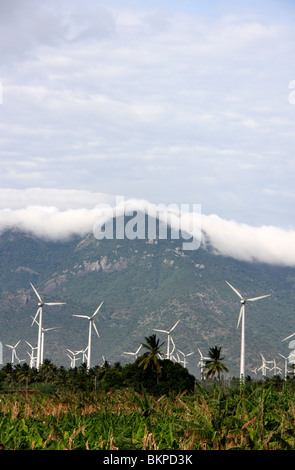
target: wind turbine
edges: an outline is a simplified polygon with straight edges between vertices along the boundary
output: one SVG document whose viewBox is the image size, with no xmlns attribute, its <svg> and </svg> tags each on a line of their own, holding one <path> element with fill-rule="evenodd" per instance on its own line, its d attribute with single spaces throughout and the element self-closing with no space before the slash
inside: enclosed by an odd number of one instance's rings
<svg viewBox="0 0 295 470">
<path fill-rule="evenodd" d="M 6 344 L 6 346 L 12 349 L 12 357 L 11 362 L 13 366 L 14 363 L 14 359 L 16 359 L 20 362 L 19 358 L 18 358 L 16 353 L 16 349 L 19 344 L 21 340 L 19 340 L 15 345 L 15 346 L 10 345 Z"/>
<path fill-rule="evenodd" d="M 187 366 L 187 357 L 188 357 L 194 354 L 194 351 L 187 354 L 183 353 L 182 351 L 178 349 L 178 350 L 183 356 L 183 361 L 179 361 L 183 363 L 183 367 L 186 368 Z"/>
<path fill-rule="evenodd" d="M 257 369 L 257 371 L 262 370 L 262 376 L 266 376 L 266 370 L 269 369 L 271 369 L 265 364 L 273 361 L 266 361 L 263 355 L 260 352 L 260 354 L 262 358 L 262 365 L 261 367 Z"/>
<path fill-rule="evenodd" d="M 83 350 L 78 351 L 78 353 L 82 353 L 82 363 L 85 363 L 87 361 L 87 356 L 86 352 L 88 348 L 88 346 Z M 86 361 L 85 360 L 86 358 Z"/>
<path fill-rule="evenodd" d="M 93 316 L 79 315 L 74 315 L 72 316 L 84 318 L 88 319 L 89 323 L 88 345 L 87 347 L 88 351 L 87 358 L 87 367 L 88 371 L 90 369 L 91 359 L 91 342 L 92 324 L 99 339 L 99 334 L 96 326 L 94 322 L 94 318 L 98 312 L 101 307 L 103 303 L 103 300 L 98 307 L 92 315 Z"/>
<path fill-rule="evenodd" d="M 41 346 L 42 338 L 42 326 L 43 306 L 46 305 L 50 306 L 57 305 L 63 305 L 66 303 L 56 302 L 45 302 L 42 300 L 40 295 L 35 288 L 32 283 L 30 283 L 32 288 L 34 291 L 39 301 L 38 304 L 38 308 L 35 316 L 33 320 L 32 325 L 36 320 L 36 319 L 39 314 L 38 333 L 38 340 L 37 359 L 37 363 L 36 365 L 38 370 L 42 363 L 41 356 L 41 352 L 42 344 Z"/>
<path fill-rule="evenodd" d="M 80 359 L 80 358 L 75 357 L 82 352 L 80 351 L 78 351 L 74 352 L 68 349 L 67 349 L 72 355 L 72 357 L 67 354 L 67 356 L 71 359 L 71 363 L 70 367 L 75 369 L 76 361 Z"/>
<path fill-rule="evenodd" d="M 142 348 L 142 343 L 135 352 L 123 352 L 124 354 L 133 355 L 135 359 L 136 359 L 141 348 Z"/>
<path fill-rule="evenodd" d="M 286 357 L 279 353 L 279 357 L 280 355 L 284 360 L 284 376 L 285 380 L 286 380 L 288 372 L 288 361 L 289 357 Z"/>
<path fill-rule="evenodd" d="M 201 374 L 201 378 L 203 378 L 203 375 L 206 363 L 206 360 L 210 360 L 210 358 L 208 357 L 203 356 L 199 348 L 198 349 L 200 356 L 200 360 L 197 366 L 197 368 L 200 364 Z"/>
<path fill-rule="evenodd" d="M 31 353 L 28 353 L 30 357 L 30 367 L 33 368 L 35 366 L 37 357 L 34 356 L 34 349 L 36 349 L 39 347 L 33 347 L 30 343 L 26 341 L 26 342 L 31 348 Z"/>
<path fill-rule="evenodd" d="M 241 343 L 240 366 L 240 379 L 244 381 L 245 373 L 245 306 L 246 302 L 259 300 L 260 299 L 270 296 L 271 294 L 261 296 L 253 298 L 245 299 L 236 288 L 233 287 L 230 283 L 226 281 L 226 282 L 229 286 L 237 295 L 240 299 L 241 307 L 238 320 L 237 327 L 238 328 L 241 320 L 242 323 L 241 328 Z"/>
<path fill-rule="evenodd" d="M 170 330 L 166 331 L 168 330 L 154 329 L 154 331 L 156 331 L 166 333 L 168 336 L 167 347 L 167 351 L 166 355 L 167 359 L 170 359 L 170 347 L 171 333 L 175 328 L 180 321 L 180 318 L 173 326 Z"/>
<path fill-rule="evenodd" d="M 35 358 L 33 354 L 33 352 L 31 352 L 31 353 L 27 351 L 27 352 L 30 357 L 30 363 L 29 367 L 32 368 L 34 367 L 35 362 Z"/>
<path fill-rule="evenodd" d="M 274 376 L 281 373 L 281 368 L 276 365 L 276 362 L 274 358 L 273 363 L 274 364 L 273 367 L 269 370 L 272 371 L 273 369 L 274 373 L 273 374 Z"/>
</svg>

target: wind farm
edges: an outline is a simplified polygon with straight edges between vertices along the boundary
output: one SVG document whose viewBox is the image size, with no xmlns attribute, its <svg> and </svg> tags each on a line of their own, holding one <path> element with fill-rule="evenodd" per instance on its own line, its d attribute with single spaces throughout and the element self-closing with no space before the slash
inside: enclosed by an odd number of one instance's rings
<svg viewBox="0 0 295 470">
<path fill-rule="evenodd" d="M 21 315 L 22 330 L 27 332 L 20 343 L 22 360 L 26 355 L 28 363 L 38 368 L 44 360 L 44 333 L 47 346 L 46 358 L 58 356 L 58 361 L 69 367 L 69 351 L 80 351 L 76 364 L 86 364 L 88 370 L 100 362 L 97 357 L 106 356 L 112 361 L 130 362 L 143 353 L 142 344 L 146 335 L 155 333 L 165 344 L 161 357 L 181 364 L 200 378 L 206 361 L 198 358 L 194 351 L 206 351 L 203 357 L 208 358 L 208 350 L 213 344 L 222 345 L 232 375 L 241 377 L 258 376 L 251 371 L 259 367 L 259 352 L 264 350 L 281 362 L 277 364 L 280 369 L 285 368 L 280 354 L 289 357 L 289 342 L 293 340 L 288 331 L 292 330 L 292 307 L 282 334 L 272 331 L 271 322 L 277 309 L 278 295 L 270 279 L 260 287 L 255 285 L 254 279 L 259 284 L 267 269 L 263 266 L 244 263 L 245 276 L 240 276 L 236 270 L 235 280 L 230 284 L 224 268 L 228 265 L 233 265 L 233 261 L 221 258 L 201 248 L 195 253 L 180 256 L 181 252 L 173 241 L 163 241 L 159 244 L 152 244 L 147 241 L 126 241 L 132 262 L 128 265 L 127 257 L 118 270 L 116 262 L 120 251 L 116 246 L 116 241 L 105 241 L 98 246 L 98 241 L 87 238 L 64 244 L 70 256 L 68 261 L 63 247 L 63 273 L 53 273 L 39 283 L 24 277 L 23 288 L 27 299 L 22 311 L 27 313 Z M 160 290 L 168 289 L 162 304 L 154 295 L 147 260 L 157 266 L 156 270 L 162 270 L 163 280 L 178 276 L 169 289 L 163 284 Z M 233 284 L 259 291 L 268 283 L 271 291 L 255 297 L 242 294 Z M 130 302 L 133 285 L 137 296 L 145 293 L 141 286 L 149 288 L 149 296 L 136 307 Z M 19 338 L 11 334 L 2 338 L 6 362 L 10 361 L 6 344 L 14 345 Z M 86 270 L 87 265 L 85 259 L 97 259 L 107 259 L 110 265 L 96 262 L 94 271 Z M 234 291 L 241 303 L 239 312 L 234 312 L 236 304 L 230 293 Z M 116 294 L 112 289 L 113 285 L 117 288 L 119 282 L 121 286 L 127 285 L 124 292 Z M 266 332 L 263 339 L 265 344 L 258 340 L 258 332 L 262 327 Z M 42 250 L 46 248 L 46 242 L 38 243 L 40 254 L 40 263 L 43 257 Z M 91 287 L 92 280 L 100 279 L 101 288 Z M 73 270 L 72 261 L 72 253 L 79 256 Z M 91 295 L 87 294 L 87 302 L 82 298 L 86 288 Z M 218 322 L 222 321 L 215 334 L 214 322 Z M 149 316 L 150 320 L 145 328 L 140 327 Z M 23 350 L 26 341 L 31 345 L 29 350 Z M 48 286 L 59 286 L 59 279 L 65 279 L 58 289 Z M 37 299 L 37 308 L 33 314 L 34 298 Z M 85 314 L 82 310 L 93 310 L 91 314 Z M 153 255 L 156 248 L 158 253 L 157 258 Z M 111 275 L 114 281 L 106 282 Z M 237 326 L 234 319 L 238 313 Z M 31 324 L 27 323 L 28 318 L 32 318 Z M 40 267 L 34 265 L 36 273 Z M 212 295 L 209 287 L 213 283 Z M 238 341 L 240 351 L 236 350 Z M 124 323 L 130 323 L 127 329 Z M 16 240 L 21 235 L 14 235 Z M 29 243 L 36 243 L 32 238 Z M 252 307 L 245 309 L 246 304 Z M 271 327 L 268 333 L 267 324 Z M 106 297 L 99 301 L 100 296 Z M 157 309 L 161 314 L 158 318 Z"/>
<path fill-rule="evenodd" d="M 51 245 L 52 267 L 42 276 L 12 266 L 2 285 L 16 285 L 13 296 L 6 293 L 8 301 L 1 301 L 8 313 L 2 316 L 2 335 L 5 360 L 0 368 L 2 380 L 1 410 L 9 409 L 11 414 L 22 410 L 13 422 L 21 424 L 12 443 L 5 440 L 5 434 L 0 434 L 7 447 L 16 446 L 24 433 L 36 433 L 26 439 L 26 448 L 113 448 L 126 449 L 126 435 L 129 447 L 148 449 L 149 443 L 160 448 L 217 448 L 217 440 L 204 438 L 206 427 L 199 419 L 200 414 L 208 417 L 208 424 L 216 414 L 216 398 L 220 397 L 220 408 L 226 419 L 236 424 L 238 418 L 240 438 L 234 445 L 239 448 L 249 448 L 248 442 L 254 442 L 253 448 L 261 447 L 261 421 L 253 421 L 253 413 L 263 398 L 264 408 L 268 414 L 276 407 L 280 407 L 282 393 L 292 395 L 294 352 L 294 319 L 292 297 L 289 303 L 289 314 L 282 301 L 288 295 L 281 271 L 274 277 L 273 268 L 265 278 L 265 267 L 225 260 L 203 250 L 190 256 L 167 242 L 159 244 L 142 241 L 123 249 L 118 244 L 94 243 L 89 237 L 64 244 L 58 257 Z M 278 442 L 265 428 L 265 444 L 280 448 L 283 439 Z M 224 436 L 218 445 L 232 448 L 236 434 Z M 41 424 L 42 435 L 28 422 L 35 415 Z M 49 424 L 53 412 L 57 415 L 55 439 Z M 286 414 L 286 399 L 280 413 L 287 422 L 291 415 Z M 214 345 L 222 347 L 220 357 L 213 357 Z M 35 273 L 42 272 L 42 262 L 32 265 Z M 154 427 L 153 441 L 148 433 L 150 418 Z M 162 440 L 168 425 L 172 439 Z M 112 439 L 109 424 L 114 418 L 116 422 Z M 44 245 L 41 259 L 47 254 L 47 267 L 51 262 Z M 241 391 L 247 405 L 240 407 Z M 292 437 L 286 432 L 286 441 L 292 446 Z M 230 372 L 217 368 L 224 363 Z M 196 426 L 192 434 L 189 430 L 193 422 Z M 154 356 L 154 369 L 148 360 Z M 215 377 L 208 375 L 216 367 Z M 75 420 L 81 427 L 71 427 Z M 243 343 L 241 339 L 242 324 L 244 328 Z M 275 429 L 279 434 L 281 420 Z M 23 283 L 19 288 L 19 274 Z M 96 435 L 104 436 L 97 442 Z M 99 422 L 105 427 L 99 431 Z M 236 300 L 241 301 L 238 311 Z M 157 372 L 156 363 L 162 372 Z M 68 258 L 65 250 L 69 246 Z"/>
</svg>

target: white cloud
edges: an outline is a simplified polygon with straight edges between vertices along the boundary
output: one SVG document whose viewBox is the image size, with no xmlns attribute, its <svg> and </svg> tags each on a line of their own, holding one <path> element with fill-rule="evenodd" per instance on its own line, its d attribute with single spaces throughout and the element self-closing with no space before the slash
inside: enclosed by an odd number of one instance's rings
<svg viewBox="0 0 295 470">
<path fill-rule="evenodd" d="M 239 223 L 233 220 L 226 220 L 214 214 L 210 215 L 202 214 L 200 223 L 199 212 L 181 212 L 181 206 L 176 204 L 168 205 L 156 205 L 144 200 L 130 199 L 107 194 L 73 190 L 43 190 L 39 188 L 32 188 L 23 191 L 0 189 L 0 233 L 11 228 L 43 238 L 53 240 L 62 240 L 74 235 L 83 235 L 92 233 L 98 223 L 101 225 L 115 214 L 120 216 L 127 208 L 137 211 L 141 210 L 150 215 L 157 215 L 165 221 L 167 212 L 174 214 L 170 222 L 178 229 L 181 225 L 181 218 L 186 223 L 191 220 L 192 235 L 198 240 L 202 229 L 202 243 L 204 247 L 211 247 L 216 255 L 222 255 L 245 261 L 265 263 L 286 266 L 295 266 L 295 231 L 282 229 L 274 226 L 255 226 Z M 183 229 L 189 225 L 182 225 Z M 50 199 L 51 205 L 47 204 Z"/>
<path fill-rule="evenodd" d="M 0 183 L 1 187 L 24 188 L 41 185 L 46 188 L 82 188 L 92 192 L 119 193 L 154 201 L 200 203 L 206 212 L 256 225 L 289 225 L 293 223 L 293 201 L 288 202 L 282 193 L 293 191 L 294 170 L 292 163 L 295 117 L 295 107 L 288 102 L 288 84 L 294 77 L 293 62 L 294 27 L 290 20 L 293 10 L 287 3 L 247 2 L 220 2 L 226 6 L 223 13 L 219 2 L 213 2 L 217 9 L 200 2 L 108 2 L 53 0 L 46 2 L 12 0 L 6 3 L 0 24 L 3 64 L 0 69 L 0 79 L 3 84 L 3 103 L 0 107 L 0 167 Z M 276 189 L 276 198 L 267 192 L 266 188 Z"/>
</svg>

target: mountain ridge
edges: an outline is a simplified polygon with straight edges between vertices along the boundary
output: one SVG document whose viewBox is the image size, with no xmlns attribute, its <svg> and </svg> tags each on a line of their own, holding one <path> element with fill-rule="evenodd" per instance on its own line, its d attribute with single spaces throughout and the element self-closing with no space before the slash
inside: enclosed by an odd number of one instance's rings
<svg viewBox="0 0 295 470">
<path fill-rule="evenodd" d="M 212 253 L 209 247 L 183 252 L 180 240 L 104 240 L 97 240 L 91 232 L 85 236 L 75 236 L 63 241 L 48 241 L 17 231 L 6 231 L 0 237 L 0 292 L 1 306 L 0 321 L 1 341 L 4 346 L 4 363 L 9 362 L 10 353 L 4 344 L 15 344 L 21 338 L 19 358 L 29 361 L 25 341 L 36 343 L 37 333 L 31 322 L 37 308 L 37 300 L 30 283 L 49 301 L 65 301 L 67 306 L 47 308 L 44 314 L 44 327 L 60 326 L 59 330 L 48 333 L 45 338 L 45 356 L 57 364 L 69 365 L 66 349 L 79 350 L 87 344 L 87 325 L 83 319 L 73 318 L 73 314 L 91 315 L 101 301 L 105 301 L 96 322 L 100 335 L 100 339 L 93 337 L 93 363 L 100 363 L 103 357 L 110 361 L 128 362 L 132 359 L 122 352 L 135 351 L 140 343 L 156 329 L 168 329 L 180 318 L 179 324 L 173 333 L 176 348 L 186 353 L 196 351 L 188 360 L 188 369 L 198 377 L 199 348 L 205 356 L 211 346 L 221 346 L 231 376 L 239 376 L 240 331 L 237 327 L 239 300 L 226 284 L 226 280 L 246 295 L 252 297 L 271 293 L 271 297 L 246 306 L 246 373 L 250 375 L 252 369 L 261 365 L 260 351 L 267 359 L 275 357 L 279 361 L 278 353 L 287 355 L 290 351 L 282 339 L 295 331 L 293 308 L 295 279 L 295 269 L 252 262 L 240 261 Z M 167 341 L 165 334 L 160 334 L 162 341 Z"/>
</svg>

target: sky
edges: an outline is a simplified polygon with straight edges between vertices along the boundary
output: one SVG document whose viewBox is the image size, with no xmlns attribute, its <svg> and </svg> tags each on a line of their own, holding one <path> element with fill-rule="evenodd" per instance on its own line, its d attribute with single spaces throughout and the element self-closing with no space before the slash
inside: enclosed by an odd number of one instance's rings
<svg viewBox="0 0 295 470">
<path fill-rule="evenodd" d="M 295 220 L 294 216 L 295 194 L 294 176 L 295 94 L 294 39 L 295 2 L 284 0 L 236 1 L 142 0 L 111 0 L 104 2 L 97 0 L 12 0 L 0 3 L 0 228 L 18 225 L 39 233 L 54 231 L 57 221 L 64 224 L 66 232 L 89 229 L 98 213 L 93 209 L 102 202 L 113 203 L 117 195 L 133 200 L 148 201 L 153 204 L 197 204 L 201 206 L 204 232 L 217 251 L 239 258 L 295 265 Z M 61 236 L 62 228 L 53 235 Z"/>
</svg>

